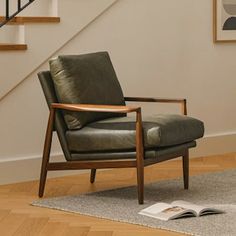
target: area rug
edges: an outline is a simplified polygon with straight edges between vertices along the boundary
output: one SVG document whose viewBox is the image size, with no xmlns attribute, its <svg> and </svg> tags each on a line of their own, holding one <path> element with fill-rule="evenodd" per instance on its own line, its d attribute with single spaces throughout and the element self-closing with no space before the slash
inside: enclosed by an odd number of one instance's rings
<svg viewBox="0 0 236 236">
<path fill-rule="evenodd" d="M 145 185 L 145 205 L 138 205 L 137 198 L 137 190 L 135 186 L 109 190 L 98 192 L 80 195 L 60 197 L 38 200 L 33 202 L 32 205 L 37 206 L 56 209 L 76 213 L 122 222 L 135 224 L 184 233 L 191 235 L 197 235 L 206 236 L 210 235 L 219 236 L 236 236 L 236 170 L 224 171 L 226 172 L 207 174 L 190 177 L 190 190 L 184 190 L 183 187 L 182 179 L 168 180 Z M 225 213 L 221 214 L 187 218 L 169 221 L 164 221 L 137 214 L 142 209 L 157 202 L 165 202 L 170 203 L 175 200 L 183 200 L 198 204 L 206 205 L 223 210 Z"/>
</svg>

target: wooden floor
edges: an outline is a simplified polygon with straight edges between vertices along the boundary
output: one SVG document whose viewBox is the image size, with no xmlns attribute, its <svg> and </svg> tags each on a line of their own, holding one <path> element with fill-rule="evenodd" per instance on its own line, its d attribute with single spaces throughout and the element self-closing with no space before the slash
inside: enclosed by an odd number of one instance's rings
<svg viewBox="0 0 236 236">
<path fill-rule="evenodd" d="M 156 235 L 167 236 L 182 235 L 172 232 L 159 230 L 128 224 L 115 222 L 76 214 L 30 206 L 29 203 L 37 199 L 38 181 L 32 181 L 30 182 L 22 183 L 0 186 L 0 235 L 6 236 L 11 235 L 29 236 L 34 235 L 65 236 L 123 236 L 127 235 L 132 236 L 152 236 Z M 98 172 L 96 181 L 93 185 L 89 183 L 89 174 L 82 174 L 74 176 L 56 178 L 48 180 L 46 187 L 46 192 L 45 197 L 59 196 L 89 192 L 123 186 L 131 185 L 136 183 L 136 178 L 135 171 L 131 169 L 117 169 L 115 170 Z M 226 155 L 192 159 L 190 162 L 190 169 L 191 175 L 201 174 L 202 173 L 220 171 L 228 169 L 236 168 L 236 153 Z M 181 162 L 178 160 L 161 163 L 145 169 L 145 183 L 166 179 L 174 178 L 181 175 Z"/>
</svg>

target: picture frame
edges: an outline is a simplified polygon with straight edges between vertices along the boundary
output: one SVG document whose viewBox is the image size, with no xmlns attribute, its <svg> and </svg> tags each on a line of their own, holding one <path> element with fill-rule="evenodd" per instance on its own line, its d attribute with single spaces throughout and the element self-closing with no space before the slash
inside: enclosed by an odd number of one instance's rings
<svg viewBox="0 0 236 236">
<path fill-rule="evenodd" d="M 213 0 L 213 41 L 216 43 L 231 43 L 236 42 L 236 0 Z"/>
</svg>

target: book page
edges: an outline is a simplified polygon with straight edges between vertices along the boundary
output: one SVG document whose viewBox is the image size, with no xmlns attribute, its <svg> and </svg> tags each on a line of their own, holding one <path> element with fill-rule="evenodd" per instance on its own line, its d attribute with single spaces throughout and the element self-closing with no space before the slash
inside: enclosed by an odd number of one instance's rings
<svg viewBox="0 0 236 236">
<path fill-rule="evenodd" d="M 174 219 L 186 216 L 193 216 L 194 214 L 191 210 L 178 206 L 173 206 L 169 204 L 163 203 L 158 203 L 151 206 L 140 211 L 139 214 L 144 215 L 155 218 L 168 221 L 166 220 Z"/>
<path fill-rule="evenodd" d="M 222 211 L 212 208 L 204 206 L 198 205 L 188 202 L 180 200 L 176 201 L 175 201 L 170 204 L 174 206 L 179 206 L 190 209 L 195 211 L 197 215 L 198 216 L 206 214 L 217 213 L 222 213 Z"/>
<path fill-rule="evenodd" d="M 157 203 L 146 208 L 140 211 L 142 212 L 146 212 L 151 214 L 155 214 L 161 212 L 166 209 L 172 207 L 172 205 L 170 204 L 159 202 L 161 203 Z"/>
<path fill-rule="evenodd" d="M 175 206 L 179 206 L 194 210 L 197 214 L 198 216 L 199 214 L 205 207 L 199 205 L 193 204 L 189 202 L 180 200 L 176 201 L 175 201 L 171 203 L 171 204 Z"/>
</svg>

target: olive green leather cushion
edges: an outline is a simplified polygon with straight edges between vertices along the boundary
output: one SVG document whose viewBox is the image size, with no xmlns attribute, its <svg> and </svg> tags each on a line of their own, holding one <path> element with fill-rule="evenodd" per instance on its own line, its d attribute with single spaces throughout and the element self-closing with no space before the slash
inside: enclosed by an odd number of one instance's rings
<svg viewBox="0 0 236 236">
<path fill-rule="evenodd" d="M 85 127 L 79 130 L 71 131 L 66 131 L 66 137 L 70 151 L 75 152 L 88 152 L 111 151 L 116 151 L 135 150 L 136 143 L 135 138 L 135 118 L 131 117 L 123 117 L 121 118 L 113 118 L 100 121 L 89 124 Z M 143 118 L 143 123 L 144 145 L 145 149 L 150 149 L 178 145 L 190 142 L 203 136 L 204 132 L 204 126 L 203 122 L 197 119 L 185 116 L 172 114 L 162 114 L 158 115 L 155 115 Z"/>
<path fill-rule="evenodd" d="M 81 153 L 75 152 L 71 154 L 71 160 L 75 161 L 78 160 L 82 161 L 82 160 L 86 161 L 91 160 L 108 160 L 129 159 L 136 159 L 136 153 L 135 149 L 130 151 L 114 151 L 109 152 L 105 151 L 97 152 L 85 152 Z M 175 153 L 180 152 L 182 152 L 190 148 L 196 147 L 196 141 L 192 141 L 192 142 L 185 143 L 183 144 L 165 147 L 161 147 L 153 149 L 148 149 L 144 150 L 144 158 L 147 159 L 155 159 L 159 161 L 159 162 L 174 158 L 172 156 L 176 157 Z"/>
<path fill-rule="evenodd" d="M 81 55 L 69 55 L 59 56 L 56 58 L 50 60 L 49 65 L 57 96 L 60 103 L 73 104 L 86 104 L 125 105 L 124 96 L 109 56 L 107 52 L 100 52 Z M 64 118 L 69 129 L 79 129 L 91 122 L 111 117 L 116 117 L 123 116 L 125 115 L 114 113 L 82 112 L 72 112 L 64 111 Z"/>
</svg>

